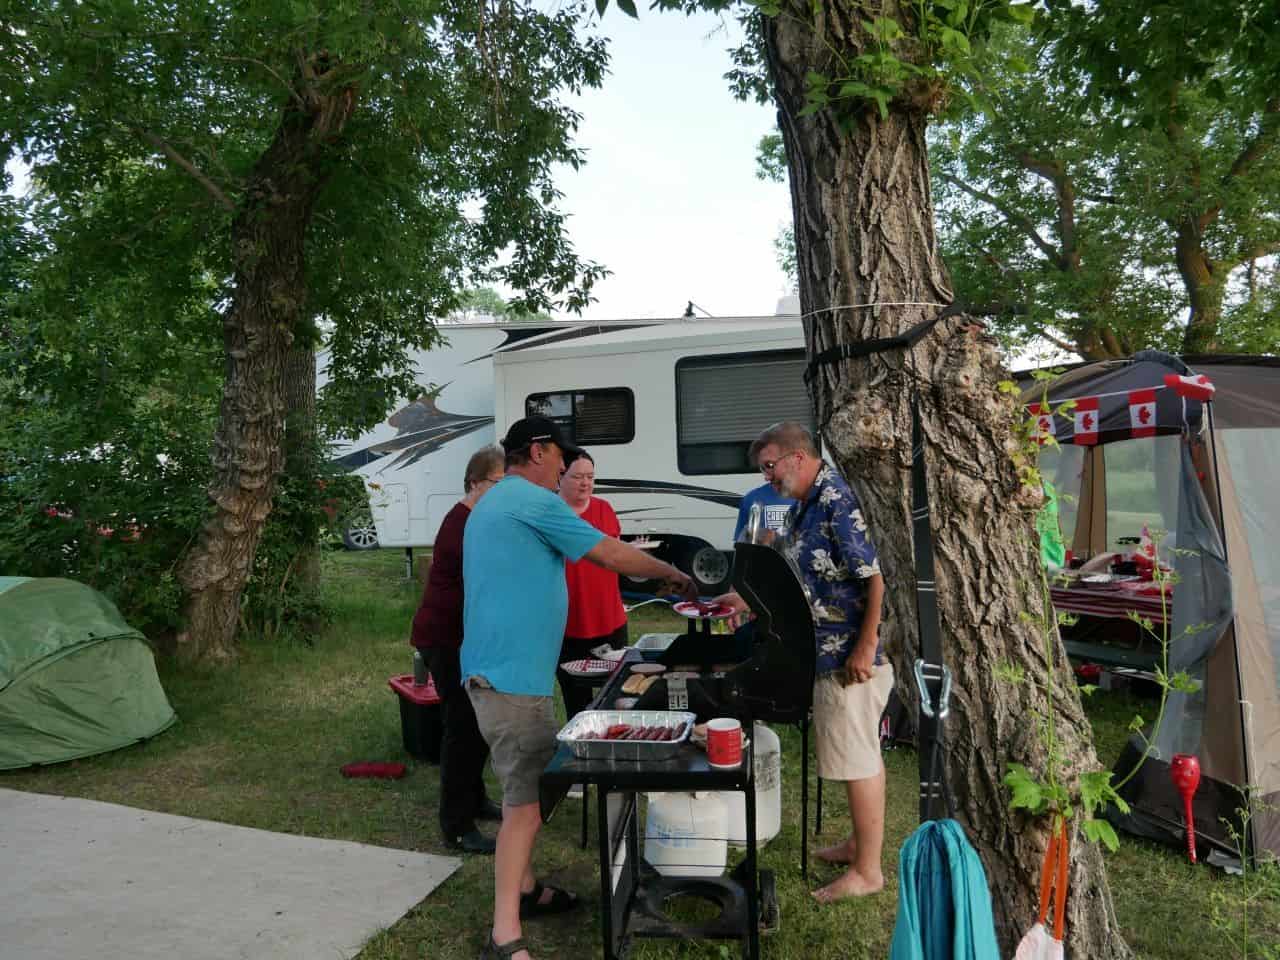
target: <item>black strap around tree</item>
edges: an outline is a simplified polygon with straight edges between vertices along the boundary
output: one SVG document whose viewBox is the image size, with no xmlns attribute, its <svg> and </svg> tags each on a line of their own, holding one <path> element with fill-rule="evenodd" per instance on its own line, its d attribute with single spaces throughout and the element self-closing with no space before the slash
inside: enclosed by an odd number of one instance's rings
<svg viewBox="0 0 1280 960">
<path fill-rule="evenodd" d="M 954 813 L 946 781 L 945 762 L 939 765 L 939 756 L 945 756 L 943 721 L 946 717 L 950 682 L 943 660 L 934 566 L 934 559 L 922 434 L 917 397 L 913 390 L 911 404 L 912 426 L 912 514 L 916 592 L 916 607 L 919 641 L 919 657 L 915 665 L 915 678 L 920 699 L 917 722 L 917 741 L 920 788 L 919 808 L 921 823 L 932 819 L 934 804 L 941 798 L 950 816 Z"/>
</svg>

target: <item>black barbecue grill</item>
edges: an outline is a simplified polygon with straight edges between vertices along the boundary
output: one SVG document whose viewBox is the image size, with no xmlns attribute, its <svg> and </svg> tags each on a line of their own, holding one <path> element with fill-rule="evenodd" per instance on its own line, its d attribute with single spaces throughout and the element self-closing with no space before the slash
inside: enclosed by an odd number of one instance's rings
<svg viewBox="0 0 1280 960">
<path fill-rule="evenodd" d="M 740 767 L 730 770 L 712 768 L 700 748 L 686 743 L 675 757 L 665 760 L 637 761 L 577 758 L 562 744 L 540 779 L 540 798 L 544 822 L 548 820 L 573 783 L 595 784 L 597 791 L 602 921 L 605 959 L 616 960 L 625 954 L 632 938 L 741 939 L 744 956 L 753 960 L 759 956 L 759 927 L 777 925 L 777 907 L 771 872 L 757 870 L 756 822 L 753 744 L 746 746 Z M 687 707 L 701 722 L 714 717 L 736 717 L 748 735 L 755 721 L 799 724 L 803 733 L 803 803 L 807 826 L 808 728 L 815 662 L 812 615 L 801 584 L 786 560 L 769 546 L 737 543 L 732 583 L 756 615 L 749 652 L 741 649 L 736 636 L 711 633 L 709 620 L 691 620 L 688 630 L 661 653 L 646 654 L 631 648 L 592 706 L 611 710 L 634 664 L 643 660 L 693 668 L 692 675 L 678 681 L 659 676 L 634 706 L 636 710 L 667 710 L 683 682 Z M 637 793 L 695 790 L 745 792 L 746 855 L 729 877 L 663 877 L 641 860 Z M 690 924 L 674 921 L 663 912 L 664 904 L 674 897 L 695 897 L 718 906 L 719 914 L 710 921 Z M 802 870 L 807 870 L 807 838 L 802 844 Z"/>
</svg>

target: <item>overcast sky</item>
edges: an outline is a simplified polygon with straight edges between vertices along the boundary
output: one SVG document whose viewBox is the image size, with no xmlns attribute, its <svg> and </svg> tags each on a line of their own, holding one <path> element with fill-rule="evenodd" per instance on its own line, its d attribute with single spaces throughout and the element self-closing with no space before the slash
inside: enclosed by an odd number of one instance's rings
<svg viewBox="0 0 1280 960">
<path fill-rule="evenodd" d="M 614 274 L 596 287 L 597 302 L 583 315 L 589 319 L 680 315 L 689 299 L 716 316 L 771 314 L 787 287 L 772 244 L 780 226 L 791 221 L 788 188 L 755 179 L 755 151 L 760 137 L 776 128 L 773 108 L 734 100 L 723 74 L 731 67 L 727 50 L 738 42 L 736 23 L 706 14 L 694 17 L 644 10 L 636 21 L 611 7 L 602 23 L 611 39 L 611 72 L 602 90 L 591 91 L 574 103 L 583 117 L 577 141 L 588 151 L 588 162 L 580 171 L 564 170 L 559 179 L 572 240 L 580 255 L 606 265 Z"/>
</svg>

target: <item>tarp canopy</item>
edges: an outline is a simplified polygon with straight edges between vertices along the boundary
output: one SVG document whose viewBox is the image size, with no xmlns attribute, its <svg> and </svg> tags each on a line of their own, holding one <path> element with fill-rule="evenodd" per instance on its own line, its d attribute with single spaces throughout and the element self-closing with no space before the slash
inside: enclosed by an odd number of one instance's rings
<svg viewBox="0 0 1280 960">
<path fill-rule="evenodd" d="M 57 578 L 36 579 L 0 577 L 0 769 L 58 762 L 102 753 L 147 739 L 167 729 L 177 718 L 159 682 L 152 652 L 142 634 L 126 624 L 110 600 L 84 584 Z"/>
</svg>

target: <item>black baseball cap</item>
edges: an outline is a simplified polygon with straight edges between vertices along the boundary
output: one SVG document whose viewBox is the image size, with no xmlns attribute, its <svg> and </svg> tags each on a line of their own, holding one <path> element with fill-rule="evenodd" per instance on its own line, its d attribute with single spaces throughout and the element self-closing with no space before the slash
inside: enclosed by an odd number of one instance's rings
<svg viewBox="0 0 1280 960">
<path fill-rule="evenodd" d="M 554 443 L 562 450 L 565 464 L 569 464 L 583 454 L 582 448 L 568 441 L 558 424 L 550 418 L 543 416 L 530 416 L 517 421 L 511 425 L 501 443 L 505 451 L 509 453 L 526 447 L 535 442 Z"/>
</svg>

